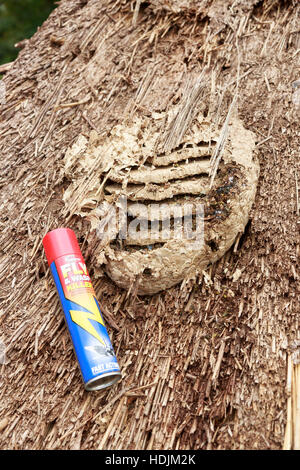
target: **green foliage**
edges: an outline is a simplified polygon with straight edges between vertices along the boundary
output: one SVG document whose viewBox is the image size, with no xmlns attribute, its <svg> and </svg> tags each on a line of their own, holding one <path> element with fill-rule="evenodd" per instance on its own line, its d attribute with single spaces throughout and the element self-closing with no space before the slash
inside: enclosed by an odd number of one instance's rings
<svg viewBox="0 0 300 470">
<path fill-rule="evenodd" d="M 18 51 L 14 46 L 15 43 L 26 38 L 30 38 L 49 15 L 53 8 L 55 7 L 54 0 L 0 0 L 0 64 L 12 61 L 16 58 Z"/>
</svg>

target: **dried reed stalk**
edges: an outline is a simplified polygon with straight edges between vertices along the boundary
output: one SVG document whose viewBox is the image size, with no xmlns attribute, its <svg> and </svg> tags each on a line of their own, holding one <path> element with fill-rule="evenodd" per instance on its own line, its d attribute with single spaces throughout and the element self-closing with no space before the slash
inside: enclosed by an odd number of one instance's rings
<svg viewBox="0 0 300 470">
<path fill-rule="evenodd" d="M 299 351 L 298 352 L 288 356 L 287 379 L 287 392 L 288 396 L 287 405 L 287 421 L 284 441 L 283 450 L 300 450 L 300 374 Z"/>
</svg>

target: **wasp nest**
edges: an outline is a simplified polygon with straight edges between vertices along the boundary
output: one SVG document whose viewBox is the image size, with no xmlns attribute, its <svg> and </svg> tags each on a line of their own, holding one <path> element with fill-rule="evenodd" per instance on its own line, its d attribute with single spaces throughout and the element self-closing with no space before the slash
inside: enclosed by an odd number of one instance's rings
<svg viewBox="0 0 300 470">
<path fill-rule="evenodd" d="M 215 128 L 213 124 L 201 115 L 196 118 L 177 146 L 166 151 L 158 145 L 162 127 L 171 117 L 156 113 L 150 118 L 136 118 L 130 123 L 117 125 L 108 136 L 101 137 L 92 131 L 90 138 L 79 136 L 75 144 L 67 152 L 65 158 L 65 174 L 71 182 L 64 195 L 67 212 L 87 218 L 91 223 L 94 235 L 90 242 L 95 247 L 93 253 L 98 265 L 102 265 L 107 274 L 120 286 L 127 289 L 134 284 L 139 294 L 152 294 L 172 286 L 200 272 L 217 260 L 228 250 L 240 233 L 244 231 L 255 195 L 259 171 L 258 163 L 254 153 L 255 142 L 253 133 L 245 129 L 238 117 L 232 117 L 223 129 Z M 95 236 L 99 242 L 95 245 Z"/>
</svg>

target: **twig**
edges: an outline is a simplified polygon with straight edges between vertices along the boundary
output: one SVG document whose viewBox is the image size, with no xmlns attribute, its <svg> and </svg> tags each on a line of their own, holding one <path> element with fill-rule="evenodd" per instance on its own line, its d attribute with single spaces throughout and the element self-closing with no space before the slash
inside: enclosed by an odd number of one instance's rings
<svg viewBox="0 0 300 470">
<path fill-rule="evenodd" d="M 210 162 L 210 168 L 211 166 L 210 175 L 211 179 L 210 184 L 210 188 L 212 187 L 217 171 L 222 155 L 222 154 L 227 137 L 229 120 L 230 120 L 231 113 L 236 101 L 237 95 L 235 95 L 232 102 L 230 106 L 223 126 L 221 130 L 220 136 L 214 152 Z"/>
<path fill-rule="evenodd" d="M 59 110 L 57 109 L 72 107 L 87 103 L 89 101 L 90 97 L 91 96 L 89 96 L 84 99 L 84 100 L 76 102 L 71 103 L 67 103 L 59 104 L 54 107 L 54 111 Z"/>
<path fill-rule="evenodd" d="M 222 341 L 219 351 L 217 361 L 215 368 L 213 372 L 212 380 L 214 383 L 217 379 L 219 374 L 220 368 L 222 361 L 225 349 L 225 345 L 226 345 L 225 341 Z"/>
<path fill-rule="evenodd" d="M 268 92 L 271 92 L 271 90 L 268 79 L 265 71 L 264 76 L 264 77 L 266 84 Z"/>
<path fill-rule="evenodd" d="M 256 146 L 257 147 L 268 141 L 270 139 L 274 137 L 271 135 L 267 137 L 258 143 Z"/>
<path fill-rule="evenodd" d="M 255 70 L 252 68 L 251 68 L 245 72 L 245 73 L 240 76 L 239 77 L 239 83 L 240 81 L 240 80 L 244 78 L 249 74 Z M 236 78 L 232 80 L 226 85 L 225 86 L 223 90 L 224 91 L 230 86 L 236 83 L 237 79 Z"/>
<path fill-rule="evenodd" d="M 283 450 L 291 450 L 292 446 L 292 400 L 291 396 L 292 380 L 292 362 L 290 354 L 288 357 L 287 374 L 287 380 L 286 391 L 288 396 L 287 405 L 287 422 L 284 440 Z"/>
<path fill-rule="evenodd" d="M 90 126 L 92 128 L 99 134 L 99 131 L 92 121 L 88 118 L 84 112 L 83 111 L 82 116 Z"/>
<path fill-rule="evenodd" d="M 133 27 L 136 27 L 138 15 L 139 13 L 141 2 L 141 0 L 136 0 L 135 8 L 132 22 Z"/>
<path fill-rule="evenodd" d="M 287 379 L 286 391 L 288 396 L 287 405 L 287 421 L 283 449 L 286 450 L 300 450 L 300 369 L 299 358 L 300 354 L 299 345 L 299 341 L 296 344 L 296 349 L 293 354 L 288 356 Z"/>
<path fill-rule="evenodd" d="M 295 178 L 296 192 L 296 211 L 298 217 L 299 215 L 299 188 L 298 183 L 297 174 L 295 174 Z"/>
</svg>

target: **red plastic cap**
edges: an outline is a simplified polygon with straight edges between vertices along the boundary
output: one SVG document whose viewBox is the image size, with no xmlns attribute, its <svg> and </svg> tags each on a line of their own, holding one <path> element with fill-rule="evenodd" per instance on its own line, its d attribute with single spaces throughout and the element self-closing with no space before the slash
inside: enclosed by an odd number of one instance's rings
<svg viewBox="0 0 300 470">
<path fill-rule="evenodd" d="M 54 230 L 47 233 L 43 239 L 43 244 L 47 260 L 49 265 L 56 259 L 64 255 L 75 254 L 82 254 L 75 234 L 71 229 L 67 228 L 59 228 Z"/>
</svg>

